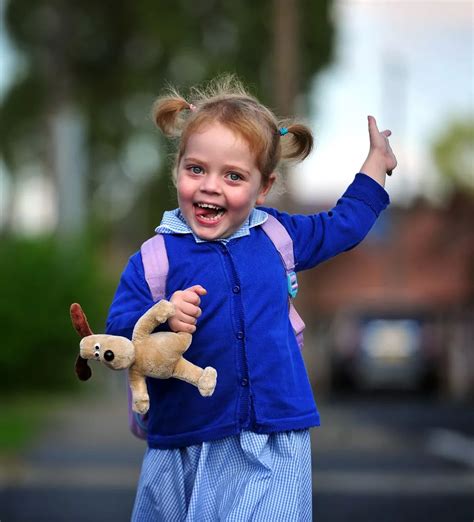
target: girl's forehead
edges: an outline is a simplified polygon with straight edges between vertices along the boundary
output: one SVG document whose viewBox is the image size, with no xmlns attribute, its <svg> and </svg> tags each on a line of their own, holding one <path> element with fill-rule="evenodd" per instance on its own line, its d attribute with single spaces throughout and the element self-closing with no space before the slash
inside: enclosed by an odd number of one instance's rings
<svg viewBox="0 0 474 522">
<path fill-rule="evenodd" d="M 217 122 L 203 124 L 192 131 L 186 137 L 181 150 L 199 148 L 224 148 L 230 151 L 234 150 L 244 154 L 254 156 L 251 150 L 250 142 L 239 132 L 224 124 Z"/>
<path fill-rule="evenodd" d="M 251 149 L 246 140 L 238 133 L 224 125 L 216 123 L 211 124 L 213 125 L 204 126 L 196 132 L 190 133 L 187 142 L 182 150 L 179 160 L 203 162 L 216 168 L 226 168 L 232 165 L 233 167 L 242 169 L 250 173 L 260 173 L 256 155 Z"/>
<path fill-rule="evenodd" d="M 213 134 L 215 133 L 220 134 L 232 135 L 235 139 L 242 140 L 245 136 L 235 128 L 229 124 L 223 123 L 219 121 L 205 121 L 191 128 L 188 134 L 188 138 L 194 135 Z"/>
</svg>

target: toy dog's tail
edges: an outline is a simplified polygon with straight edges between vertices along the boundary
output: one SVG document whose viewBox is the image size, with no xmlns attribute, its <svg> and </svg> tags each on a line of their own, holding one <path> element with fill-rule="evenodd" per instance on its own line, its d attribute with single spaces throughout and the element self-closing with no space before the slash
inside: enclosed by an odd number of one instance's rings
<svg viewBox="0 0 474 522">
<path fill-rule="evenodd" d="M 70 314 L 73 325 L 81 338 L 86 337 L 93 334 L 92 330 L 91 330 L 86 317 L 81 307 L 78 303 L 73 303 L 70 308 Z M 87 360 L 78 355 L 75 364 L 75 370 L 76 374 L 80 380 L 85 381 L 91 377 L 92 373 Z"/>
</svg>

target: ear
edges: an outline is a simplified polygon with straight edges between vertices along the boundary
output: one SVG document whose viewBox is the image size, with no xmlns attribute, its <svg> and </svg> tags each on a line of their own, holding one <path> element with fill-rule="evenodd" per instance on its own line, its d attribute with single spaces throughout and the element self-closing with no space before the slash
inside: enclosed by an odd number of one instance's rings
<svg viewBox="0 0 474 522">
<path fill-rule="evenodd" d="M 93 334 L 87 321 L 87 319 L 81 307 L 78 303 L 73 303 L 70 307 L 70 314 L 73 325 L 80 337 L 83 338 Z M 92 373 L 87 361 L 87 360 L 78 355 L 75 364 L 75 370 L 76 374 L 80 380 L 85 381 L 91 377 Z"/>
<path fill-rule="evenodd" d="M 276 179 L 276 173 L 271 173 L 265 185 L 262 184 L 261 188 L 260 186 L 260 191 L 256 200 L 256 204 L 258 205 L 262 205 L 265 201 L 266 197 L 270 191 Z"/>
<path fill-rule="evenodd" d="M 81 338 L 86 337 L 93 334 L 91 330 L 86 317 L 81 307 L 78 303 L 73 303 L 70 307 L 70 314 L 73 325 L 76 330 Z"/>
<path fill-rule="evenodd" d="M 87 360 L 78 355 L 75 365 L 75 371 L 77 376 L 81 381 L 85 381 L 89 379 L 91 377 L 92 373 Z"/>
</svg>

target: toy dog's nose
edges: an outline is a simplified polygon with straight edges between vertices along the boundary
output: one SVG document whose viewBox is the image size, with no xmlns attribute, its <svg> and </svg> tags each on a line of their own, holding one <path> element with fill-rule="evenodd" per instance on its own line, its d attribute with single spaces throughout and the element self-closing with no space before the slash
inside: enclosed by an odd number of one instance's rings
<svg viewBox="0 0 474 522">
<path fill-rule="evenodd" d="M 107 362 L 111 362 L 114 358 L 115 357 L 113 352 L 110 350 L 106 350 L 104 354 L 104 358 Z"/>
</svg>

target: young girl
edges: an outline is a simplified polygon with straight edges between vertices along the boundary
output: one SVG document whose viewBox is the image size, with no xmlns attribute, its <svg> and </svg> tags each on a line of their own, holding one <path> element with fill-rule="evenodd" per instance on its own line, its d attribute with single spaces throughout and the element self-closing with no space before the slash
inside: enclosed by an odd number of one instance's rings
<svg viewBox="0 0 474 522">
<path fill-rule="evenodd" d="M 151 401 L 148 431 L 148 448 L 145 455 L 132 518 L 136 521 L 311 521 L 312 488 L 309 428 L 321 424 L 294 330 L 289 319 L 287 278 L 279 253 L 261 226 L 271 215 L 283 225 L 292 239 L 296 271 L 306 270 L 360 243 L 390 200 L 383 187 L 386 175 L 397 166 L 388 141 L 389 131 L 379 132 L 374 118 L 369 116 L 370 152 L 360 171 L 332 211 L 311 215 L 291 215 L 262 206 L 276 178 L 276 170 L 281 159 L 303 160 L 312 149 L 313 139 L 310 130 L 300 123 L 280 124 L 270 110 L 260 104 L 235 81 L 215 82 L 206 92 L 195 91 L 188 101 L 175 92 L 156 101 L 154 109 L 155 122 L 166 136 L 180 137 L 174 172 L 179 208 L 165 213 L 156 231 L 164 236 L 169 262 L 166 296 L 176 306 L 176 315 L 167 322 L 171 330 L 193 333 L 193 341 L 185 357 L 201 367 L 214 366 L 219 374 L 213 397 L 202 398 L 193 386 L 178 380 L 147 379 Z M 130 337 L 137 319 L 154 304 L 145 276 L 140 252 L 133 255 L 124 271 L 108 317 L 108 333 Z"/>
</svg>

